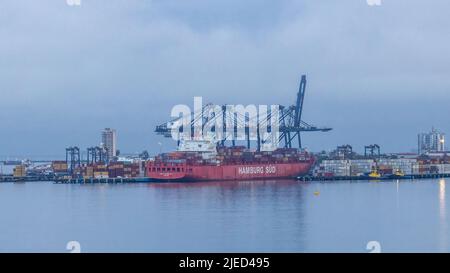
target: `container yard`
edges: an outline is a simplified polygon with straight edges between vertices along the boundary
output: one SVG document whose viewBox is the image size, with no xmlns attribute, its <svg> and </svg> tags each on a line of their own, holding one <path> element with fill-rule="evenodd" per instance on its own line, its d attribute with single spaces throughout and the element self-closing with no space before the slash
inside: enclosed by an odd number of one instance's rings
<svg viewBox="0 0 450 273">
<path fill-rule="evenodd" d="M 237 180 L 291 178 L 307 181 L 360 180 L 393 180 L 450 177 L 450 156 L 444 151 L 426 151 L 419 155 L 412 153 L 382 154 L 380 145 L 374 144 L 365 146 L 363 155 L 356 153 L 350 145 L 339 146 L 332 152 L 312 153 L 300 148 L 281 147 L 271 151 L 247 146 L 226 146 L 208 141 L 182 141 L 176 151 L 155 155 L 151 159 L 147 152 L 141 154 L 127 157 L 108 156 L 108 150 L 105 146 L 87 148 L 87 158 L 82 158 L 78 146 L 66 148 L 66 160 L 56 160 L 49 162 L 32 162 L 28 160 L 17 161 L 18 165 L 2 164 L 9 167 L 10 173 L 0 173 L 0 182 L 16 182 L 53 181 L 57 183 L 126 183 L 192 181 L 223 180 Z M 288 141 L 284 146 L 290 146 Z"/>
<path fill-rule="evenodd" d="M 446 177 L 450 176 L 450 158 L 446 152 L 436 153 L 425 153 L 421 155 L 411 154 L 397 154 L 383 155 L 379 153 L 379 145 L 366 146 L 371 148 L 376 147 L 378 152 L 372 151 L 363 155 L 359 155 L 353 152 L 346 153 L 339 149 L 352 146 L 339 146 L 336 150 L 325 156 L 322 155 L 321 158 L 314 167 L 311 174 L 307 177 L 303 177 L 304 180 L 331 180 L 354 179 L 400 179 Z"/>
<path fill-rule="evenodd" d="M 33 164 L 21 164 L 14 166 L 0 164 L 1 169 L 0 176 L 0 182 L 22 182 L 45 181 L 68 181 L 72 179 L 92 181 L 109 179 L 124 182 L 131 182 L 136 181 L 145 177 L 145 160 L 137 158 L 127 158 L 125 162 L 118 161 L 102 162 L 94 161 L 96 162 L 79 161 L 79 164 L 68 157 L 67 161 L 65 160 L 56 160 L 49 162 L 36 162 Z"/>
<path fill-rule="evenodd" d="M 6 164 L 0 164 L 0 182 L 23 182 L 46 181 L 51 181 L 54 177 L 51 170 L 52 169 L 50 164 L 19 164 L 14 166 Z"/>
<path fill-rule="evenodd" d="M 53 169 L 53 171 L 56 180 L 73 179 L 84 179 L 88 180 L 95 179 L 103 179 L 114 178 L 124 179 L 141 178 L 145 176 L 144 168 L 141 165 L 146 163 L 142 161 L 136 162 L 110 162 L 108 163 L 98 162 L 91 164 L 82 164 L 73 168 L 74 169 L 69 168 L 62 171 L 63 172 Z M 51 166 L 55 166 L 55 162 L 53 162 Z M 70 166 L 70 163 L 65 165 L 66 166 Z"/>
<path fill-rule="evenodd" d="M 445 153 L 425 155 L 409 155 L 406 159 L 395 155 L 381 155 L 374 158 L 367 158 L 363 155 L 354 154 L 352 159 L 340 159 L 332 152 L 326 156 L 314 155 L 318 159 L 312 167 L 310 172 L 297 178 L 304 181 L 364 180 L 388 180 L 433 178 L 450 177 L 450 158 Z M 129 162 L 112 161 L 108 163 L 97 162 L 92 164 L 83 163 L 72 170 L 70 168 L 70 161 L 58 160 L 43 164 L 32 166 L 20 165 L 12 166 L 11 173 L 0 175 L 0 182 L 16 182 L 53 181 L 57 183 L 132 183 L 155 182 L 159 181 L 149 175 L 148 166 L 153 166 L 156 158 L 145 160 L 139 159 Z M 283 151 L 288 151 L 282 149 L 277 152 L 250 152 L 246 147 L 238 147 L 230 148 L 220 147 L 217 154 L 214 158 L 202 157 L 197 153 L 192 153 L 190 159 L 200 161 L 196 164 L 204 164 L 215 160 L 226 161 L 231 164 L 239 164 L 243 166 L 248 166 L 249 162 L 258 162 L 262 164 L 275 161 L 281 164 L 286 161 L 292 163 L 292 155 Z M 182 162 L 186 159 L 184 154 L 179 152 L 174 152 L 161 155 L 175 162 Z"/>
</svg>

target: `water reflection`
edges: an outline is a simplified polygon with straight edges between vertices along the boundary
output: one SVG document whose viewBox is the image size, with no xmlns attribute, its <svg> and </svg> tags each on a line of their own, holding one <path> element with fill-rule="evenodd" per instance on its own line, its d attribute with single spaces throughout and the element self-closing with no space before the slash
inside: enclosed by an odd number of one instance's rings
<svg viewBox="0 0 450 273">
<path fill-rule="evenodd" d="M 207 246 L 196 243 L 198 251 L 208 251 L 208 247 L 213 251 L 287 251 L 294 249 L 302 251 L 305 247 L 305 224 L 305 204 L 304 189 L 308 187 L 307 183 L 287 179 L 285 180 L 231 181 L 223 181 L 188 183 L 161 183 L 145 185 L 153 196 L 164 201 L 157 206 L 167 214 L 184 214 L 177 221 L 179 225 L 183 225 L 186 233 L 195 234 L 199 231 L 193 231 L 189 228 L 199 224 L 204 231 L 197 236 L 204 236 L 210 240 L 218 240 L 216 236 L 222 238 L 220 243 Z M 194 223 L 187 218 L 196 219 Z"/>
<path fill-rule="evenodd" d="M 448 251 L 447 234 L 447 230 L 448 224 L 447 226 L 446 211 L 446 183 L 445 179 L 440 179 L 439 182 L 439 206 L 440 232 L 441 236 L 440 237 L 440 250 L 444 252 Z"/>
<path fill-rule="evenodd" d="M 440 213 L 441 219 L 445 219 L 446 214 L 445 211 L 445 203 L 446 191 L 445 193 L 446 187 L 446 183 L 445 179 L 441 179 L 439 182 L 439 195 Z"/>
<path fill-rule="evenodd" d="M 258 187 L 270 185 L 285 186 L 290 186 L 300 184 L 304 184 L 306 183 L 295 180 L 289 179 L 284 180 L 251 180 L 245 181 L 247 180 L 235 181 L 219 181 L 197 182 L 192 182 L 186 183 L 188 182 L 170 183 L 151 183 L 145 184 L 151 188 L 184 188 L 211 187 L 232 188 L 241 187 L 243 186 Z"/>
<path fill-rule="evenodd" d="M 193 183 L 91 185 L 57 185 L 49 183 L 0 184 L 0 213 L 2 220 L 0 227 L 0 252 L 43 251 L 64 252 L 67 241 L 76 240 L 82 243 L 84 251 L 93 252 L 308 252 L 366 252 L 367 241 L 376 240 L 382 243 L 384 252 L 407 251 L 421 252 L 438 251 L 448 251 L 449 234 L 446 195 L 446 180 L 389 181 L 374 183 L 366 181 L 314 182 L 299 182 L 291 180 L 244 181 Z"/>
</svg>

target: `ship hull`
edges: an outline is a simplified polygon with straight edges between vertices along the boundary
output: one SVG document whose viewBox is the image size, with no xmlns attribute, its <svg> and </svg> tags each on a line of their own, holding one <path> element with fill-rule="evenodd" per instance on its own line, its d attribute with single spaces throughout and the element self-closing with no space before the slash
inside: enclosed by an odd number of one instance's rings
<svg viewBox="0 0 450 273">
<path fill-rule="evenodd" d="M 152 167 L 148 169 L 147 177 L 159 181 L 206 181 L 229 180 L 249 180 L 283 178 L 294 178 L 307 174 L 312 166 L 312 162 L 297 162 L 295 163 L 284 163 L 262 164 L 247 164 L 225 165 L 213 166 L 215 165 L 194 165 L 192 166 L 186 165 L 177 172 L 172 170 L 167 172 L 159 171 L 152 171 Z"/>
</svg>

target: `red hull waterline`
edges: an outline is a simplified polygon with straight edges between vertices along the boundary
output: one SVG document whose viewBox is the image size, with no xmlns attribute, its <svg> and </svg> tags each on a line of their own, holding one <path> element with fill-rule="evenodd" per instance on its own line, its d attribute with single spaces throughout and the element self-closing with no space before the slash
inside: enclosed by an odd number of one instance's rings
<svg viewBox="0 0 450 273">
<path fill-rule="evenodd" d="M 159 181 L 206 181 L 229 180 L 250 180 L 263 179 L 286 178 L 295 178 L 307 174 L 314 162 L 309 162 L 281 163 L 253 164 L 219 165 L 220 166 L 208 165 L 209 166 L 201 165 L 173 164 L 169 163 L 167 164 L 149 163 L 147 167 L 147 176 L 152 179 Z"/>
</svg>

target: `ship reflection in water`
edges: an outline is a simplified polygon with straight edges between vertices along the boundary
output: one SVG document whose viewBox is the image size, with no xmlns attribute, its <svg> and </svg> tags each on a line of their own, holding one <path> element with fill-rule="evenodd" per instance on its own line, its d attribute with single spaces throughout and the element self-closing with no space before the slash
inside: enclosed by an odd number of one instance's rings
<svg viewBox="0 0 450 273">
<path fill-rule="evenodd" d="M 0 231 L 0 251 L 37 252 L 47 251 L 66 252 L 66 242 L 79 241 L 84 252 L 326 252 L 367 252 L 366 246 L 369 241 L 379 241 L 384 252 L 406 251 L 419 252 L 449 251 L 448 240 L 450 231 L 447 222 L 449 212 L 445 189 L 448 179 L 389 182 L 346 182 L 308 183 L 289 180 L 184 183 L 130 184 L 118 185 L 57 185 L 50 183 L 0 183 L 0 213 L 2 220 Z"/>
</svg>

